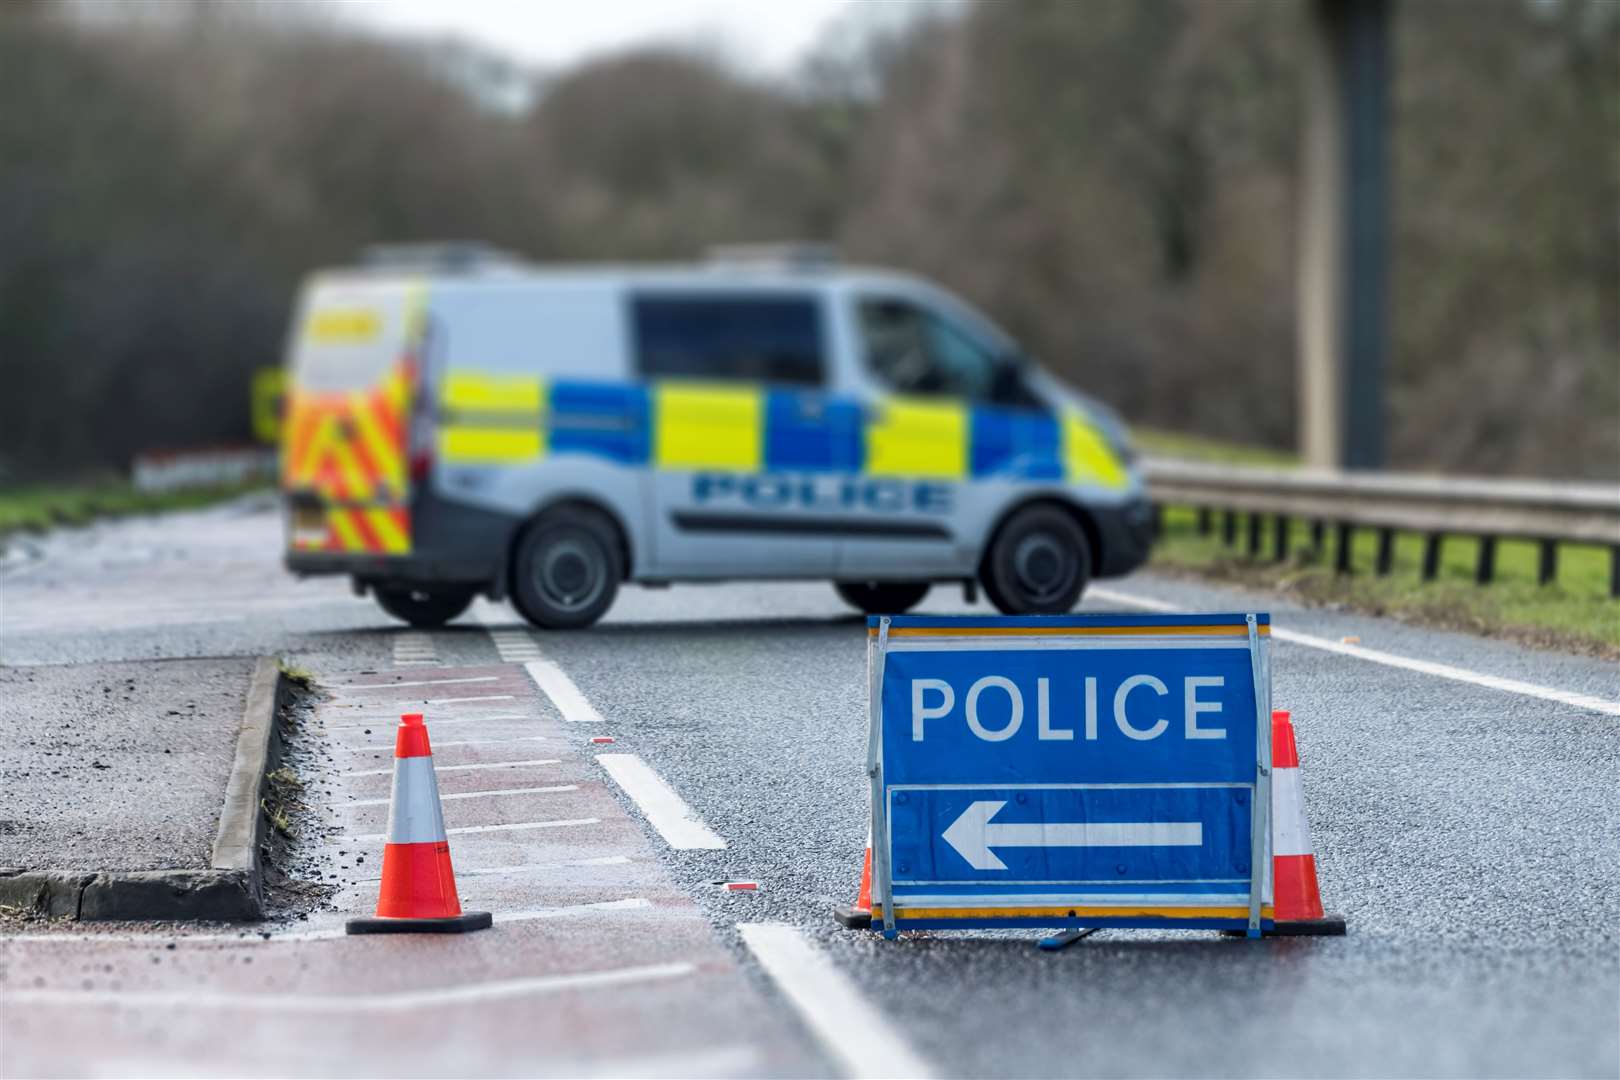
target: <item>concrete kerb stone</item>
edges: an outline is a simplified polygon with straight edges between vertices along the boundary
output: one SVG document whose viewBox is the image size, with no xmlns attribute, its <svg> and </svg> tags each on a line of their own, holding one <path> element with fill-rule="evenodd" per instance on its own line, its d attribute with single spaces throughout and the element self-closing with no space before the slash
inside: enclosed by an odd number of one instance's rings
<svg viewBox="0 0 1620 1080">
<path fill-rule="evenodd" d="M 266 828 L 260 804 L 269 787 L 267 777 L 282 753 L 276 715 L 290 692 L 274 657 L 259 658 L 251 675 L 244 712 L 209 869 L 124 872 L 81 872 L 0 868 L 0 909 L 37 917 L 87 920 L 261 920 L 264 916 L 260 847 Z"/>
</svg>

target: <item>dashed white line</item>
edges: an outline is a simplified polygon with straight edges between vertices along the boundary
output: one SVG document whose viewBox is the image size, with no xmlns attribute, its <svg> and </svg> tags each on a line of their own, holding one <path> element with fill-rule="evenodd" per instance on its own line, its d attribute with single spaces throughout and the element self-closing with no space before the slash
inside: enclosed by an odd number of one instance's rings
<svg viewBox="0 0 1620 1080">
<path fill-rule="evenodd" d="M 561 992 L 681 978 L 697 971 L 692 963 L 680 962 L 613 969 L 519 978 L 423 990 L 374 994 L 222 993 L 199 990 L 142 993 L 128 990 L 32 990 L 7 992 L 8 1006 L 28 1005 L 158 1007 L 173 1009 L 209 1008 L 320 1014 L 404 1012 L 424 1008 L 484 1003 Z"/>
<path fill-rule="evenodd" d="M 555 705 L 568 722 L 603 722 L 603 718 L 565 672 L 553 662 L 543 659 L 527 662 L 524 667 L 535 683 Z"/>
<path fill-rule="evenodd" d="M 638 756 L 630 754 L 599 754 L 596 759 L 637 806 L 648 820 L 672 848 L 679 850 L 727 848 L 726 841 L 709 829 L 692 809 L 671 786 Z"/>
<path fill-rule="evenodd" d="M 418 632 L 402 632 L 393 640 L 393 661 L 396 666 L 426 666 L 439 664 L 430 634 Z"/>
<path fill-rule="evenodd" d="M 470 792 L 439 794 L 439 800 L 444 801 L 526 794 L 558 793 L 578 790 L 578 785 L 563 785 L 507 789 L 498 789 Z M 357 800 L 334 804 L 338 807 L 355 807 L 383 806 L 391 804 L 392 798 L 378 798 Z"/>
<path fill-rule="evenodd" d="M 330 688 L 355 691 L 360 690 L 385 690 L 398 688 L 437 685 L 476 683 L 496 681 L 499 676 L 482 676 L 480 677 L 468 677 L 403 681 L 388 683 L 346 683 L 332 684 Z"/>
<path fill-rule="evenodd" d="M 456 827 L 447 829 L 446 834 L 471 834 L 521 830 L 554 828 L 598 824 L 601 820 L 593 817 L 580 819 L 562 819 L 543 821 Z M 352 834 L 345 839 L 353 842 L 385 840 L 386 833 Z"/>
<path fill-rule="evenodd" d="M 451 765 L 435 765 L 435 771 L 439 773 L 455 771 L 465 771 L 528 766 L 541 766 L 559 764 L 561 759 L 529 759 L 531 760 Z M 358 777 L 392 775 L 393 767 L 349 771 L 338 774 L 344 777 Z M 466 745 L 468 744 L 445 743 L 439 745 Z"/>
<path fill-rule="evenodd" d="M 1612 716 L 1620 716 L 1620 702 L 1477 672 L 1455 666 L 1417 659 L 1284 629 L 1273 624 L 1271 634 L 1275 639 L 1388 666 L 1515 694 L 1547 700 Z M 1111 589 L 1091 588 L 1089 594 L 1104 601 L 1134 606 L 1145 610 L 1172 612 L 1184 610 L 1176 605 Z"/>
<path fill-rule="evenodd" d="M 913 1078 L 930 1076 L 933 1070 L 882 1021 L 882 1014 L 843 973 L 796 928 L 781 923 L 743 923 L 737 925 L 744 942 L 816 1037 L 853 1077 Z"/>
</svg>

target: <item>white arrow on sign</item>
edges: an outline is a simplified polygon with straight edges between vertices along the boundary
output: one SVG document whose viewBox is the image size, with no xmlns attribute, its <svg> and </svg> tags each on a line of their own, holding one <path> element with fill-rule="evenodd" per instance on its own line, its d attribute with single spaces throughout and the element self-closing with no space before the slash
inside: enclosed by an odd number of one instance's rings
<svg viewBox="0 0 1620 1080">
<path fill-rule="evenodd" d="M 1006 805 L 1005 801 L 974 801 L 943 833 L 943 838 L 974 868 L 980 870 L 1002 870 L 1008 868 L 990 849 L 998 847 L 1162 847 L 1202 845 L 1202 822 L 1005 823 L 992 825 L 989 820 Z"/>
</svg>

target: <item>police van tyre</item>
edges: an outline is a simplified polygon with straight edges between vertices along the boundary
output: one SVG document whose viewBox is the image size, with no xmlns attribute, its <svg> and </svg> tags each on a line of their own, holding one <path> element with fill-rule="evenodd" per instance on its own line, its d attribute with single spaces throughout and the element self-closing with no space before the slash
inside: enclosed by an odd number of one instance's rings
<svg viewBox="0 0 1620 1080">
<path fill-rule="evenodd" d="M 1059 614 L 1072 610 L 1087 584 L 1091 573 L 1092 555 L 1086 538 L 1078 523 L 1066 511 L 1051 505 L 1033 505 L 1018 511 L 1000 528 L 985 558 L 981 577 L 987 595 L 998 610 L 1008 615 Z"/>
<path fill-rule="evenodd" d="M 930 589 L 930 582 L 838 582 L 834 585 L 840 597 L 847 603 L 868 615 L 894 615 L 903 613 L 920 603 Z"/>
<path fill-rule="evenodd" d="M 379 605 L 389 614 L 417 628 L 435 628 L 443 625 L 466 610 L 476 594 L 475 590 L 430 590 L 408 587 L 375 587 L 374 593 Z"/>
<path fill-rule="evenodd" d="M 525 530 L 514 557 L 512 588 L 513 603 L 529 622 L 543 629 L 577 629 L 591 625 L 611 606 L 619 585 L 622 564 L 616 528 L 603 513 L 584 507 L 559 507 L 542 515 Z"/>
</svg>

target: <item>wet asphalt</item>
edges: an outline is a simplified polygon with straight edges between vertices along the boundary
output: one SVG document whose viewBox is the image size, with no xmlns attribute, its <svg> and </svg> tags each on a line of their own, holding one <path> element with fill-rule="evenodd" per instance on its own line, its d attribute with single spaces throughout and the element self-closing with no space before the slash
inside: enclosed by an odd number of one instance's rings
<svg viewBox="0 0 1620 1080">
<path fill-rule="evenodd" d="M 854 898 L 865 835 L 864 630 L 824 584 L 627 589 L 603 625 L 587 633 L 529 635 L 590 699 L 621 749 L 641 755 L 728 844 L 716 852 L 651 848 L 733 958 L 772 1017 L 796 1026 L 792 1010 L 739 944 L 738 921 L 782 921 L 801 927 L 860 987 L 872 1008 L 941 1074 L 971 1076 L 1612 1076 L 1620 1072 L 1620 719 L 1589 709 L 1386 666 L 1279 640 L 1273 649 L 1274 704 L 1293 710 L 1324 900 L 1351 925 L 1346 938 L 1245 943 L 1202 933 L 1104 932 L 1057 955 L 1034 950 L 1032 933 L 915 935 L 894 943 L 837 928 L 830 911 Z M 37 558 L 0 576 L 0 662 L 15 666 L 166 657 L 281 655 L 325 679 L 392 669 L 402 629 L 332 580 L 295 583 L 277 568 L 277 519 L 266 507 L 249 503 L 193 514 L 103 526 L 47 538 Z M 1615 665 L 1141 574 L 1107 588 L 1196 610 L 1272 610 L 1278 626 L 1335 641 L 1351 635 L 1373 649 L 1613 700 L 1620 684 Z M 442 665 L 498 665 L 488 628 L 471 619 L 425 636 Z M 967 611 L 955 590 L 935 590 L 924 611 Z M 714 880 L 757 879 L 755 894 L 721 893 Z M 807 1072 L 831 1067 L 812 1053 L 798 1060 Z M 515 616 L 493 613 L 488 622 L 518 628 Z"/>
</svg>

